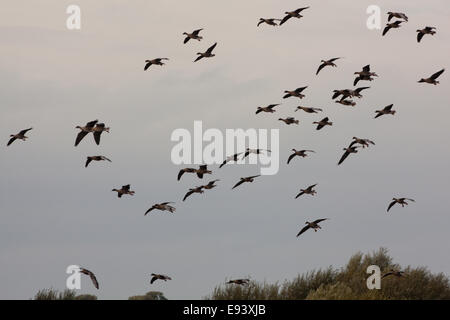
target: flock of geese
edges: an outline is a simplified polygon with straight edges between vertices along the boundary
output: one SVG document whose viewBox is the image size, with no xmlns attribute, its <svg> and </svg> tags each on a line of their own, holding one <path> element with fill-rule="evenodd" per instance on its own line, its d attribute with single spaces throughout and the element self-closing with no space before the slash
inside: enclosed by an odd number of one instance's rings
<svg viewBox="0 0 450 320">
<path fill-rule="evenodd" d="M 92 133 L 96 144 L 100 144 L 102 132 L 109 132 L 110 128 L 96 119 L 76 128 L 80 130 L 75 139 L 75 147 L 89 134 Z M 348 89 L 337 89 L 333 91 L 332 100 L 345 106 L 356 106 L 355 98 L 362 99 L 362 91 L 371 88 L 366 86 Z M 376 144 L 369 139 L 354 137 L 347 148 L 343 148 L 344 152 L 338 162 L 340 166 L 349 155 L 358 153 L 358 149 L 364 149 Z M 302 12 L 311 7 L 303 7 L 293 11 L 286 11 L 283 19 L 269 18 L 260 18 L 257 26 L 264 24 L 272 26 L 281 26 L 292 18 L 302 19 Z M 388 12 L 388 21 L 381 35 L 386 35 L 390 29 L 400 28 L 402 24 L 408 22 L 408 18 L 404 13 L 394 12 Z M 271 150 L 255 149 L 248 148 L 244 151 L 227 157 L 219 167 L 220 168 L 231 162 L 235 162 L 252 154 L 260 155 Z M 353 72 L 356 76 L 353 83 L 354 87 L 361 81 L 372 81 L 378 76 L 376 72 L 371 71 L 370 65 L 366 65 L 359 71 Z M 207 165 L 201 165 L 197 168 L 183 168 L 178 173 L 177 180 L 180 181 L 184 174 L 195 174 L 200 180 L 206 175 L 211 175 L 212 171 L 208 169 Z M 183 197 L 183 201 L 195 193 L 202 194 L 206 190 L 214 189 L 219 179 L 215 179 L 206 184 L 189 189 Z M 306 86 L 284 91 L 283 99 L 294 98 L 302 100 L 305 96 L 305 90 L 309 87 Z M 329 219 L 324 217 L 311 222 L 306 221 L 304 227 L 298 232 L 297 237 L 311 229 L 315 232 L 322 228 L 319 224 Z M 155 204 L 146 211 L 144 216 L 155 210 L 166 211 L 171 213 L 175 212 L 174 202 L 164 202 Z M 337 57 L 326 60 L 322 60 L 316 72 L 317 76 L 326 67 L 337 67 L 336 62 L 342 57 Z M 183 32 L 185 45 L 191 40 L 201 41 L 203 37 L 199 33 L 204 29 L 197 29 L 191 33 Z M 198 52 L 194 63 L 204 58 L 211 58 L 215 56 L 213 52 L 217 45 L 217 41 L 204 52 Z M 293 149 L 287 160 L 287 165 L 296 157 L 307 157 L 309 152 L 314 154 L 315 150 L 299 150 Z M 445 68 L 426 78 L 422 78 L 417 82 L 435 85 L 439 84 L 438 77 L 443 73 Z M 10 136 L 7 147 L 17 140 L 28 140 L 26 134 L 33 128 L 28 128 Z M 417 42 L 421 42 L 425 35 L 432 35 L 436 34 L 436 27 L 427 27 L 417 30 Z M 111 189 L 120 198 L 125 195 L 133 196 L 135 193 L 129 184 L 123 186 L 119 189 Z M 148 70 L 152 65 L 163 66 L 170 58 L 157 58 L 145 61 L 144 71 Z M 406 197 L 395 198 L 388 204 L 387 213 L 397 203 L 403 207 L 414 200 Z M 382 109 L 375 111 L 375 119 L 385 115 L 396 115 L 392 103 Z M 295 199 L 305 195 L 313 196 L 317 193 L 315 189 L 317 183 L 300 190 Z M 320 130 L 327 126 L 332 126 L 333 122 L 328 117 L 324 117 L 320 120 L 312 122 L 316 125 L 316 130 Z M 265 113 L 276 113 L 276 108 L 281 104 L 271 104 L 266 106 L 257 108 L 256 114 Z M 261 175 L 255 175 L 241 178 L 231 189 L 235 189 L 245 183 L 252 183 Z M 99 289 L 99 284 L 94 273 L 84 268 L 80 268 L 79 272 L 90 277 L 95 288 Z M 302 111 L 313 115 L 324 111 L 319 108 L 298 106 L 294 111 Z M 88 156 L 85 165 L 86 169 L 92 161 L 112 161 L 106 157 L 101 155 L 96 156 Z M 158 280 L 167 281 L 173 279 L 167 275 L 151 273 L 151 284 Z M 291 117 L 277 119 L 288 125 L 299 124 L 299 120 Z M 229 281 L 225 284 L 247 285 L 250 279 L 235 279 Z M 402 277 L 405 272 L 392 270 L 383 275 L 383 278 L 390 276 Z M 399 19 L 391 22 L 393 18 Z"/>
</svg>

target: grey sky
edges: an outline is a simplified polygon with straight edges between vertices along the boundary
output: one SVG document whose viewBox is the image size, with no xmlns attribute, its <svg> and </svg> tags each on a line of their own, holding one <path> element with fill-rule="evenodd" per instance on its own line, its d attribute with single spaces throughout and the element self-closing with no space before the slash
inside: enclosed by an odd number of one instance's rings
<svg viewBox="0 0 450 320">
<path fill-rule="evenodd" d="M 448 193 L 450 189 L 449 108 L 450 82 L 447 69 L 437 87 L 416 82 L 449 65 L 449 7 L 447 1 L 363 1 L 160 1 L 41 1 L 38 8 L 27 1 L 3 1 L 0 13 L 0 137 L 5 140 L 0 150 L 0 299 L 27 299 L 43 288 L 64 289 L 67 265 L 79 264 L 95 272 L 101 285 L 99 292 L 83 277 L 83 292 L 97 294 L 101 299 L 119 299 L 153 290 L 162 291 L 169 299 L 201 299 L 226 278 L 249 276 L 256 280 L 281 281 L 316 267 L 341 266 L 355 251 L 370 251 L 386 245 L 400 264 L 427 265 L 432 271 L 450 274 Z M 180 202 L 188 188 L 205 183 L 190 174 L 177 183 L 178 167 L 170 162 L 170 133 L 177 128 L 193 129 L 193 120 L 202 120 L 204 128 L 280 128 L 280 174 L 261 178 L 234 191 L 229 190 L 239 178 L 260 172 L 257 166 L 214 167 L 214 178 L 221 179 L 217 188 Z M 353 74 L 368 63 L 381 76 L 372 82 L 355 108 L 340 106 L 331 100 L 332 89 L 352 88 Z M 384 25 L 387 11 L 401 11 L 409 15 L 409 22 L 381 38 L 381 32 L 366 29 L 366 8 L 373 3 L 381 6 Z M 105 133 L 98 148 L 89 137 L 74 149 L 75 127 L 97 118 L 111 127 L 111 133 Z M 301 20 L 293 19 L 281 27 L 256 26 L 259 17 L 282 17 L 284 11 L 310 5 Z M 299 103 L 294 98 L 282 101 L 283 90 L 309 85 L 301 105 L 324 108 L 324 114 L 312 115 L 293 111 Z M 335 165 L 352 136 L 374 139 L 377 145 L 348 158 L 342 166 Z M 66 30 L 66 6 L 78 3 L 82 11 L 82 30 Z M 319 233 L 308 232 L 298 240 L 294 237 L 306 220 L 328 217 Z M 175 215 L 158 212 L 144 218 L 144 213 L 154 202 L 177 201 Z M 393 196 L 410 196 L 418 201 L 403 209 L 395 208 L 386 215 L 386 206 Z M 285 164 L 291 148 L 317 150 L 317 154 Z M 27 143 L 19 141 L 6 148 L 8 136 L 32 125 Z M 415 29 L 436 25 L 438 34 L 417 44 Z M 217 40 L 216 57 L 193 64 L 196 52 L 204 51 Z M 111 189 L 130 182 L 137 195 L 118 199 Z M 168 65 L 143 71 L 145 58 L 169 57 Z M 183 33 L 202 27 L 204 39 L 183 45 Z M 321 59 L 342 56 L 337 68 L 326 68 L 314 76 Z M 86 156 L 101 154 L 112 159 L 112 163 L 93 163 L 87 170 L 83 166 Z M 318 182 L 316 197 L 293 198 L 299 189 Z M 398 114 L 373 120 L 374 111 L 392 103 Z M 276 114 L 254 114 L 256 107 L 283 101 Z M 149 286 L 151 272 L 169 274 L 174 280 Z M 327 115 L 335 124 L 318 132 L 311 123 Z M 301 125 L 287 127 L 276 118 L 295 115 Z"/>
</svg>

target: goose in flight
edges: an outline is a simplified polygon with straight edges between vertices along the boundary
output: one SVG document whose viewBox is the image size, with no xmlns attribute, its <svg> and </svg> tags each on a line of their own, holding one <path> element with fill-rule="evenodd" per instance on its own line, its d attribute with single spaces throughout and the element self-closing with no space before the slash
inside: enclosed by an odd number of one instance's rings
<svg viewBox="0 0 450 320">
<path fill-rule="evenodd" d="M 392 110 L 393 104 L 386 106 L 384 109 L 380 110 L 376 110 L 375 112 L 377 115 L 376 114 L 375 119 L 383 115 L 392 114 L 390 115 L 395 115 L 396 111 L 394 110 Z"/>
<path fill-rule="evenodd" d="M 336 64 L 333 62 L 339 59 L 341 59 L 341 57 L 336 57 L 338 58 L 333 58 L 329 60 L 321 60 L 322 63 L 320 65 L 317 70 L 316 75 L 320 74 L 319 73 L 324 67 L 329 66 L 336 67 Z"/>
<path fill-rule="evenodd" d="M 312 150 L 300 150 L 292 149 L 292 150 L 294 153 L 290 155 L 287 161 L 287 164 L 289 164 L 292 159 L 297 156 L 303 157 L 303 158 L 308 156 L 307 153 L 308 152 L 316 153 Z"/>
<path fill-rule="evenodd" d="M 342 95 L 341 99 L 340 100 L 342 101 L 348 98 L 356 97 L 358 98 L 362 98 L 361 92 L 366 89 L 368 89 L 371 87 L 358 87 L 358 88 L 354 90 L 350 89 L 334 90 L 333 89 L 333 94 L 332 99 L 336 99 L 340 96 Z"/>
<path fill-rule="evenodd" d="M 152 277 L 150 283 L 151 284 L 152 284 L 157 280 L 164 280 L 162 281 L 172 280 L 172 278 L 166 275 L 158 274 L 156 274 L 152 273 L 151 275 Z"/>
<path fill-rule="evenodd" d="M 194 193 L 198 193 L 201 194 L 205 192 L 202 189 L 205 187 L 203 186 L 197 186 L 199 187 L 191 188 L 189 190 L 185 195 L 183 199 L 184 202 L 188 197 Z"/>
<path fill-rule="evenodd" d="M 229 162 L 232 161 L 237 162 L 238 160 L 239 155 L 243 154 L 242 153 L 241 151 L 241 153 L 237 153 L 233 155 L 227 157 L 222 163 L 219 167 L 219 169 L 221 168 Z"/>
<path fill-rule="evenodd" d="M 269 105 L 265 107 L 258 107 L 256 113 L 257 114 L 262 113 L 260 112 L 274 113 L 275 111 L 274 109 L 275 107 L 281 105 L 279 104 L 273 104 Z"/>
<path fill-rule="evenodd" d="M 206 52 L 202 53 L 197 53 L 197 55 L 199 55 L 194 62 L 196 62 L 203 58 L 208 58 L 216 56 L 212 52 L 217 45 L 217 42 L 212 45 L 212 46 L 208 48 Z"/>
<path fill-rule="evenodd" d="M 387 13 L 388 15 L 388 22 L 390 22 L 392 18 L 402 19 L 406 22 L 408 21 L 408 17 L 403 13 L 393 12 L 389 12 Z"/>
<path fill-rule="evenodd" d="M 382 36 L 384 36 L 390 29 L 395 28 L 399 28 L 404 21 L 398 20 L 392 23 L 387 23 L 385 28 L 384 29 L 382 33 Z"/>
<path fill-rule="evenodd" d="M 295 17 L 296 18 L 300 18 L 304 16 L 300 15 L 300 13 L 304 10 L 310 8 L 308 7 L 304 7 L 302 8 L 296 9 L 295 11 L 287 12 L 285 12 L 286 16 L 282 19 L 279 25 L 281 26 L 282 25 L 286 22 L 291 18 Z"/>
<path fill-rule="evenodd" d="M 284 91 L 285 95 L 284 94 L 283 99 L 285 99 L 291 97 L 297 97 L 301 99 L 305 97 L 305 95 L 301 94 L 308 86 L 304 86 L 306 87 L 301 87 L 296 89 L 292 91 L 287 91 L 289 90 Z"/>
<path fill-rule="evenodd" d="M 157 65 L 162 66 L 166 64 L 162 61 L 165 60 L 169 60 L 169 58 L 155 58 L 157 59 L 149 60 L 145 60 L 146 64 L 145 63 L 144 71 L 145 71 L 152 65 Z"/>
<path fill-rule="evenodd" d="M 403 271 L 398 271 L 391 269 L 389 272 L 385 273 L 382 277 L 382 279 L 389 276 L 394 276 L 398 278 L 403 277 L 405 276 L 405 272 Z"/>
<path fill-rule="evenodd" d="M 218 181 L 220 181 L 220 179 L 215 179 L 217 180 L 213 180 L 208 183 L 208 184 L 203 186 L 204 189 L 208 190 L 212 189 L 218 185 L 214 184 Z"/>
<path fill-rule="evenodd" d="M 352 137 L 353 140 L 349 146 L 350 147 L 351 147 L 356 144 L 360 144 L 362 147 L 363 148 L 369 147 L 369 144 L 375 145 L 376 144 L 372 141 L 368 139 L 363 139 L 356 137 Z"/>
<path fill-rule="evenodd" d="M 337 100 L 334 102 L 347 106 L 356 106 L 356 104 L 353 100 L 347 99 L 343 99 L 345 100 Z"/>
<path fill-rule="evenodd" d="M 378 76 L 375 72 L 371 72 L 370 69 L 370 65 L 365 65 L 367 66 L 364 66 L 362 71 L 356 72 L 353 74 L 359 75 L 355 78 L 354 82 L 354 86 L 361 80 L 369 81 L 373 81 L 374 80 L 373 77 L 378 77 Z"/>
<path fill-rule="evenodd" d="M 308 222 L 308 220 L 305 224 L 307 225 L 301 229 L 297 235 L 298 238 L 301 234 L 302 234 L 309 229 L 313 229 L 316 233 L 318 229 L 322 229 L 321 228 L 319 224 L 319 223 L 326 220 L 330 220 L 327 218 L 323 218 L 325 219 L 318 219 L 312 222 Z"/>
<path fill-rule="evenodd" d="M 99 284 L 94 273 L 84 268 L 80 268 L 79 272 L 81 273 L 89 276 L 93 284 L 96 289 L 99 289 Z"/>
<path fill-rule="evenodd" d="M 110 128 L 109 127 L 105 127 L 105 124 L 103 123 L 97 123 L 93 130 L 94 139 L 97 145 L 101 144 L 100 143 L 101 134 L 105 131 L 109 133 L 110 132 Z"/>
<path fill-rule="evenodd" d="M 330 122 L 328 117 L 326 117 L 321 120 L 317 122 L 318 121 L 313 122 L 313 124 L 317 124 L 316 130 L 319 130 L 323 128 L 323 127 L 328 125 L 331 126 L 333 125 L 333 122 Z"/>
<path fill-rule="evenodd" d="M 351 146 L 351 145 L 347 148 L 342 149 L 345 151 L 341 158 L 340 159 L 338 163 L 338 165 L 342 164 L 347 157 L 351 154 L 353 153 L 357 153 L 359 151 L 356 149 L 360 147 L 358 146 Z"/>
<path fill-rule="evenodd" d="M 225 283 L 228 284 L 245 285 L 248 285 L 250 281 L 250 279 L 233 279 L 235 280 L 230 280 L 227 282 Z"/>
<path fill-rule="evenodd" d="M 423 36 L 427 34 L 433 35 L 436 33 L 435 29 L 437 28 L 433 27 L 430 27 L 428 26 L 423 29 L 419 29 L 415 31 L 418 32 L 417 37 L 417 42 L 420 43 Z"/>
<path fill-rule="evenodd" d="M 271 153 L 271 150 L 263 149 L 253 149 L 247 148 L 245 152 L 243 158 L 242 156 L 242 160 L 246 158 L 250 154 L 256 154 L 258 155 L 264 152 Z"/>
<path fill-rule="evenodd" d="M 107 161 L 111 162 L 111 160 L 106 157 L 102 156 L 89 156 L 88 155 L 87 160 L 85 164 L 85 168 L 87 168 L 90 163 L 90 162 L 95 161 Z"/>
<path fill-rule="evenodd" d="M 387 212 L 389 212 L 389 210 L 396 204 L 400 204 L 403 208 L 406 205 L 408 205 L 407 201 L 410 201 L 415 202 L 415 200 L 414 199 L 406 198 L 393 198 L 391 203 L 389 205 L 387 209 Z"/>
<path fill-rule="evenodd" d="M 98 121 L 98 120 L 88 122 L 85 126 L 77 126 L 74 128 L 82 130 L 78 133 L 78 134 L 76 138 L 75 145 L 76 146 L 80 143 L 83 138 L 89 133 L 94 132 L 94 128 Z"/>
<path fill-rule="evenodd" d="M 280 118 L 277 120 L 282 121 L 286 124 L 289 125 L 293 124 L 297 124 L 297 125 L 299 124 L 299 120 L 296 120 L 296 119 L 292 117 L 289 117 L 285 119 Z"/>
<path fill-rule="evenodd" d="M 315 113 L 322 112 L 323 110 L 319 108 L 307 107 L 302 106 L 298 106 L 295 110 L 296 111 L 301 110 L 307 113 Z"/>
<path fill-rule="evenodd" d="M 204 38 L 201 36 L 199 36 L 199 33 L 204 29 L 198 29 L 190 33 L 185 32 L 182 34 L 187 36 L 186 37 L 184 40 L 184 44 L 185 44 L 191 39 L 200 41 Z"/>
<path fill-rule="evenodd" d="M 176 210 L 177 209 L 169 204 L 173 204 L 175 202 L 162 202 L 164 203 L 156 204 L 155 204 L 145 212 L 144 216 L 146 215 L 153 210 L 168 211 L 173 214 Z"/>
<path fill-rule="evenodd" d="M 19 133 L 10 135 L 10 139 L 7 144 L 7 146 L 10 146 L 14 141 L 18 139 L 21 140 L 26 141 L 27 138 L 28 140 L 28 137 L 24 135 L 29 131 L 33 129 L 31 128 L 20 131 Z"/>
<path fill-rule="evenodd" d="M 279 25 L 275 22 L 277 21 L 281 21 L 281 19 L 269 18 L 260 18 L 258 23 L 257 25 L 258 27 L 262 24 L 264 23 L 268 25 L 274 26 L 278 26 Z"/>
<path fill-rule="evenodd" d="M 446 70 L 444 69 L 441 70 L 433 74 L 431 77 L 427 78 L 423 78 L 418 81 L 420 83 L 426 83 L 435 85 L 439 84 L 439 81 L 435 80 Z"/>
<path fill-rule="evenodd" d="M 118 197 L 121 198 L 123 194 L 124 195 L 127 194 L 132 196 L 133 195 L 135 194 L 135 191 L 130 191 L 130 185 L 128 184 L 129 185 L 125 185 L 120 189 L 113 189 L 111 190 L 118 193 Z"/>
<path fill-rule="evenodd" d="M 241 177 L 239 182 L 234 185 L 232 189 L 233 189 L 246 182 L 250 182 L 249 183 L 253 182 L 255 178 L 259 177 L 261 175 L 257 175 L 255 176 L 245 177 L 243 178 Z"/>
<path fill-rule="evenodd" d="M 316 186 L 318 185 L 316 184 L 309 186 L 305 189 L 300 189 L 300 192 L 296 195 L 295 199 L 296 199 L 304 194 L 308 194 L 312 196 L 313 196 L 317 193 L 314 189 L 315 185 Z"/>
</svg>

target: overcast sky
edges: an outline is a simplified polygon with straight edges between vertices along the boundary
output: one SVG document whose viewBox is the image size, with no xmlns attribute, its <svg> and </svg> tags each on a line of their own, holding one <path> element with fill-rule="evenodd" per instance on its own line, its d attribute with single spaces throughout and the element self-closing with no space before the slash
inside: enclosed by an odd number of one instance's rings
<svg viewBox="0 0 450 320">
<path fill-rule="evenodd" d="M 449 113 L 450 71 L 440 76 L 441 85 L 417 84 L 417 80 L 449 66 L 450 30 L 448 1 L 315 1 L 273 0 L 191 1 L 157 0 L 40 1 L 39 7 L 22 0 L 3 0 L 0 12 L 0 136 L 4 143 L 0 148 L 0 299 L 29 299 L 41 288 L 65 289 L 66 267 L 75 263 L 94 271 L 101 285 L 98 290 L 83 276 L 81 293 L 92 293 L 103 299 L 122 299 L 152 290 L 161 291 L 170 299 L 195 299 L 204 297 L 227 278 L 250 277 L 255 280 L 282 281 L 314 268 L 343 265 L 355 251 L 369 252 L 385 245 L 401 265 L 427 266 L 434 272 L 450 273 L 449 241 L 450 139 Z M 203 128 L 243 128 L 280 129 L 280 170 L 277 175 L 260 177 L 256 182 L 230 190 L 240 177 L 259 173 L 257 165 L 213 167 L 213 175 L 201 180 L 191 174 L 175 180 L 180 167 L 171 163 L 171 132 L 178 127 L 192 131 L 194 120 L 203 120 Z M 338 105 L 330 99 L 334 89 L 352 88 L 353 74 L 367 64 L 380 76 L 370 84 L 355 108 Z M 383 25 L 389 11 L 406 12 L 410 21 L 381 38 L 381 30 L 370 31 L 366 26 L 366 8 L 373 3 L 381 7 Z M 98 118 L 112 129 L 103 135 L 100 147 L 89 136 L 75 149 L 76 126 Z M 292 19 L 281 27 L 256 26 L 259 17 L 282 17 L 285 11 L 309 5 L 301 20 Z M 301 104 L 325 109 L 321 115 L 293 112 L 299 101 L 295 98 L 282 100 L 283 91 L 308 86 Z M 372 139 L 377 144 L 350 156 L 341 167 L 336 163 L 353 136 Z M 66 7 L 72 3 L 81 6 L 81 30 L 66 29 Z M 217 188 L 181 201 L 187 189 L 214 179 L 221 179 Z M 319 232 L 295 236 L 306 220 L 329 217 Z M 176 214 L 157 212 L 143 217 L 152 203 L 176 201 Z M 396 195 L 416 199 L 416 203 L 386 211 L 387 204 Z M 285 164 L 292 148 L 316 150 L 310 157 Z M 6 148 L 9 135 L 32 126 L 27 142 L 18 141 Z M 197 52 L 205 50 L 217 41 L 216 57 L 193 63 Z M 437 34 L 416 42 L 416 29 L 429 25 L 437 27 Z M 314 75 L 321 59 L 343 57 L 336 68 L 329 67 Z M 158 57 L 171 58 L 164 67 L 153 66 L 144 73 L 144 60 Z M 93 163 L 85 170 L 85 156 L 102 154 L 110 158 L 113 163 Z M 183 34 L 202 27 L 202 42 L 192 41 L 183 46 Z M 254 114 L 257 106 L 283 102 L 275 114 Z M 119 198 L 110 190 L 130 183 L 136 195 Z M 398 114 L 374 119 L 374 111 L 392 103 Z M 318 182 L 317 195 L 294 198 L 299 189 Z M 329 116 L 334 125 L 317 132 L 311 122 Z M 167 274 L 174 280 L 149 284 L 151 272 Z M 287 126 L 276 119 L 293 115 L 301 121 L 298 126 Z"/>
</svg>

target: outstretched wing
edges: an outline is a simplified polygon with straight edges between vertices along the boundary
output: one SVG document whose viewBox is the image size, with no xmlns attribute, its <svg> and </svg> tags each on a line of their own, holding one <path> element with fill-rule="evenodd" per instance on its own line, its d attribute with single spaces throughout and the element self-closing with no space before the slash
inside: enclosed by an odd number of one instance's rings
<svg viewBox="0 0 450 320">
<path fill-rule="evenodd" d="M 295 198 L 296 199 L 305 193 L 306 192 L 302 191 L 298 194 L 297 195 Z"/>
<path fill-rule="evenodd" d="M 195 192 L 192 190 L 191 190 L 187 192 L 183 199 L 184 202 L 186 199 L 187 198 Z"/>
<path fill-rule="evenodd" d="M 392 201 L 389 205 L 387 209 L 387 211 L 388 213 L 390 209 L 395 205 L 396 201 Z"/>
<path fill-rule="evenodd" d="M 32 130 L 32 128 L 28 128 L 30 129 L 27 129 L 20 131 L 19 135 L 25 135 L 28 131 Z"/>
<path fill-rule="evenodd" d="M 291 163 L 289 162 L 297 155 L 294 153 L 290 155 L 288 159 L 287 164 Z"/>
<path fill-rule="evenodd" d="M 290 15 L 286 15 L 281 21 L 279 25 L 281 26 L 282 25 L 290 19 L 292 17 Z"/>
<path fill-rule="evenodd" d="M 390 26 L 386 26 L 383 31 L 382 36 L 383 36 L 392 28 Z"/>
<path fill-rule="evenodd" d="M 316 72 L 316 75 L 320 74 L 318 73 L 327 65 L 324 63 L 322 63 L 318 68 Z"/>
<path fill-rule="evenodd" d="M 323 221 L 328 220 L 328 218 L 321 218 L 323 219 L 318 219 L 313 222 L 315 224 L 317 224 Z"/>
<path fill-rule="evenodd" d="M 153 284 L 158 278 L 159 277 L 153 276 L 150 282 L 150 284 Z"/>
<path fill-rule="evenodd" d="M 7 146 L 10 146 L 16 139 L 17 138 L 13 137 L 8 141 Z"/>
<path fill-rule="evenodd" d="M 303 227 L 297 235 L 296 237 L 298 237 L 310 228 L 308 224 L 307 226 Z"/>
<path fill-rule="evenodd" d="M 360 79 L 361 81 L 361 77 L 359 76 L 355 78 L 353 85 L 356 86 L 359 81 Z"/>
<path fill-rule="evenodd" d="M 443 69 L 433 74 L 430 78 L 433 80 L 437 79 L 445 70 L 446 69 Z"/>
<path fill-rule="evenodd" d="M 192 32 L 194 33 L 191 33 L 195 36 L 199 36 L 198 35 L 200 32 L 201 31 L 204 29 L 202 28 L 203 29 L 198 29 Z"/>
<path fill-rule="evenodd" d="M 217 41 L 216 43 L 211 46 L 211 47 L 207 49 L 206 53 L 209 54 L 211 54 L 214 49 L 217 45 Z"/>
<path fill-rule="evenodd" d="M 75 145 L 76 147 L 82 140 L 82 139 L 90 132 L 82 131 L 80 132 L 79 132 L 76 138 Z"/>
<path fill-rule="evenodd" d="M 239 182 L 234 185 L 232 189 L 233 189 L 244 183 L 246 181 L 243 179 L 242 178 Z"/>
<path fill-rule="evenodd" d="M 148 61 L 145 66 L 144 69 L 145 72 L 152 64 L 152 62 L 150 61 Z"/>
<path fill-rule="evenodd" d="M 338 164 L 338 165 L 342 164 L 345 159 L 347 158 L 350 153 L 347 151 L 342 155 L 342 156 L 339 161 Z"/>
<path fill-rule="evenodd" d="M 181 169 L 178 174 L 177 179 L 179 181 L 184 173 L 187 172 L 183 169 Z"/>
<path fill-rule="evenodd" d="M 93 160 L 92 159 L 91 157 L 87 157 L 87 160 L 85 164 L 85 167 L 88 167 L 89 163 Z"/>
</svg>

